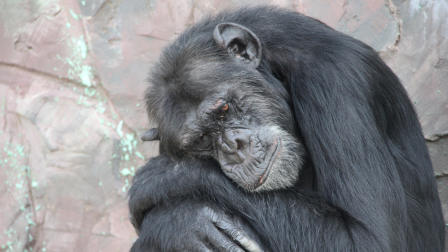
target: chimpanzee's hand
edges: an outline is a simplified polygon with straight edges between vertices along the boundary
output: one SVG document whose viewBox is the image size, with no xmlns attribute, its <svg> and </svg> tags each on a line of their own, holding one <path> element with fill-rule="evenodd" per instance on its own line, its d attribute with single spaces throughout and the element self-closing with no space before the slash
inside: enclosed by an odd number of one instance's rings
<svg viewBox="0 0 448 252">
<path fill-rule="evenodd" d="M 184 200 L 173 204 L 169 204 L 165 206 L 157 206 L 147 213 L 142 224 L 141 232 L 139 238 L 132 247 L 131 252 L 148 251 L 211 251 L 241 252 L 245 251 L 254 252 L 261 252 L 262 250 L 259 244 L 249 236 L 247 232 L 243 230 L 243 225 L 239 220 L 231 217 L 220 211 L 215 210 L 210 207 L 200 203 L 191 202 L 190 200 Z"/>
<path fill-rule="evenodd" d="M 172 161 L 170 157 L 163 154 L 153 158 L 145 165 L 138 170 L 133 179 L 133 183 L 129 191 L 129 199 L 130 219 L 138 234 L 145 214 L 154 207 L 165 202 L 183 198 L 193 195 L 198 195 L 212 187 L 216 188 L 220 186 L 225 187 L 227 191 L 232 190 L 237 190 L 230 180 L 225 177 L 220 170 L 219 166 L 215 161 L 190 158 L 184 158 L 178 161 Z"/>
</svg>

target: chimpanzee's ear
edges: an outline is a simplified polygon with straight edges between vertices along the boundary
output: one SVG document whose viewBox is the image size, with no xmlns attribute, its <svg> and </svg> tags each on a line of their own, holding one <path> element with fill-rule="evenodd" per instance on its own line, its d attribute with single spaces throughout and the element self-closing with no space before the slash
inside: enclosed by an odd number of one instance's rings
<svg viewBox="0 0 448 252">
<path fill-rule="evenodd" d="M 256 35 L 246 27 L 237 24 L 231 23 L 221 23 L 216 26 L 213 35 L 215 41 L 217 45 L 227 50 L 230 54 L 234 55 L 236 59 L 240 60 L 246 63 L 250 66 L 254 68 L 258 67 L 261 57 L 261 45 L 260 41 Z"/>
</svg>

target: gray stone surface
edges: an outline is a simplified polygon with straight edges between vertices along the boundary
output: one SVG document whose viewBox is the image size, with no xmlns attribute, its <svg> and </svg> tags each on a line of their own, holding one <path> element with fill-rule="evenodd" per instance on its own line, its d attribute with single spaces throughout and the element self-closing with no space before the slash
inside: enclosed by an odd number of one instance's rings
<svg viewBox="0 0 448 252">
<path fill-rule="evenodd" d="M 144 79 L 162 47 L 183 30 L 207 14 L 242 4 L 272 4 L 292 9 L 319 19 L 336 29 L 360 39 L 375 48 L 403 82 L 418 111 L 433 162 L 446 220 L 448 212 L 448 106 L 448 2 L 439 0 L 360 0 L 265 0 L 261 1 L 207 0 L 83 0 L 2 0 L 0 4 L 0 182 L 0 251 L 127 251 L 137 236 L 127 218 L 126 193 L 134 171 L 148 158 L 157 154 L 157 144 L 140 142 L 139 136 L 148 126 L 142 94 L 147 87 Z"/>
</svg>

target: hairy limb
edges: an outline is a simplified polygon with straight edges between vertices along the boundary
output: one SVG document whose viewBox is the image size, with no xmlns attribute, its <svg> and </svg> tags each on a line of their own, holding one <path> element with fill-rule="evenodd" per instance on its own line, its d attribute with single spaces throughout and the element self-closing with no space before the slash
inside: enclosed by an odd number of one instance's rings
<svg viewBox="0 0 448 252">
<path fill-rule="evenodd" d="M 167 155 L 159 155 L 139 170 L 135 177 L 133 186 L 131 187 L 129 204 L 136 228 L 141 230 L 140 237 L 141 241 L 151 241 L 142 245 L 155 243 L 164 244 L 163 239 L 177 239 L 180 235 L 193 232 L 200 238 L 209 240 L 209 230 L 196 228 L 195 223 L 211 223 L 210 218 L 200 215 L 185 221 L 172 220 L 172 216 L 190 216 L 199 210 L 190 210 L 190 203 L 180 203 L 174 208 L 170 204 L 174 202 L 184 202 L 185 197 L 198 203 L 198 207 L 209 207 L 241 217 L 255 233 L 252 237 L 260 240 L 262 246 L 269 251 L 392 251 L 387 229 L 383 230 L 379 224 L 386 223 L 405 224 L 396 222 L 393 217 L 394 212 L 387 214 L 390 209 L 401 207 L 400 203 L 381 204 L 373 198 L 369 205 L 364 205 L 364 213 L 370 213 L 367 217 L 350 209 L 349 204 L 355 200 L 361 204 L 366 200 L 355 199 L 352 197 L 369 197 L 368 193 L 364 195 L 350 192 L 352 198 L 341 198 L 337 205 L 324 200 L 317 192 L 285 190 L 262 193 L 247 193 L 239 188 L 226 177 L 214 162 L 190 158 L 175 163 Z M 347 188 L 364 190 L 372 185 L 355 182 Z M 385 184 L 380 182 L 376 186 L 382 190 Z M 368 223 L 371 218 L 377 218 L 377 223 Z M 189 243 L 198 249 L 200 245 L 196 243 Z M 180 243 L 175 246 L 173 248 L 181 248 Z"/>
<path fill-rule="evenodd" d="M 210 252 L 214 251 L 245 252 L 261 252 L 262 250 L 259 244 L 254 240 L 250 238 L 248 233 L 243 228 L 243 223 L 237 218 L 232 218 L 221 210 L 215 210 L 205 204 L 196 202 L 188 199 L 165 205 L 160 205 L 149 211 L 144 219 L 139 239 L 133 245 L 131 252 L 148 251 L 191 251 Z"/>
<path fill-rule="evenodd" d="M 185 158 L 179 161 L 174 161 L 167 155 L 163 154 L 153 158 L 146 164 L 138 170 L 133 179 L 133 183 L 129 191 L 129 199 L 130 219 L 138 233 L 139 231 L 145 214 L 157 205 L 173 200 L 187 197 L 199 192 L 200 188 L 204 189 L 199 181 L 204 181 L 211 178 L 208 176 L 215 176 L 222 177 L 219 166 L 214 160 L 204 160 L 192 158 Z M 226 185 L 233 187 L 232 183 L 225 177 Z"/>
</svg>

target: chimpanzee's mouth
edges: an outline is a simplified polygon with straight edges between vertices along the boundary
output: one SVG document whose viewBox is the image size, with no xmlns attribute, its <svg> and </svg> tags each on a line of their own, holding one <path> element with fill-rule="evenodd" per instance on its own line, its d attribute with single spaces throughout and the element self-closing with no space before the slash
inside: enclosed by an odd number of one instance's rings
<svg viewBox="0 0 448 252">
<path fill-rule="evenodd" d="M 267 153 L 270 154 L 271 154 L 265 171 L 262 175 L 258 181 L 258 184 L 251 190 L 255 190 L 256 189 L 263 184 L 267 179 L 273 166 L 276 161 L 277 157 L 280 155 L 282 147 L 282 143 L 280 138 L 278 137 L 277 139 L 272 145 L 270 149 L 272 149 Z"/>
<path fill-rule="evenodd" d="M 254 191 L 266 182 L 274 165 L 282 151 L 283 146 L 280 137 L 278 137 L 273 141 L 267 141 L 263 143 L 258 138 L 255 145 L 256 146 L 251 146 L 250 152 L 242 163 L 233 163 L 221 164 L 225 174 L 246 190 L 250 191 Z M 262 155 L 263 151 L 266 155 Z"/>
</svg>

